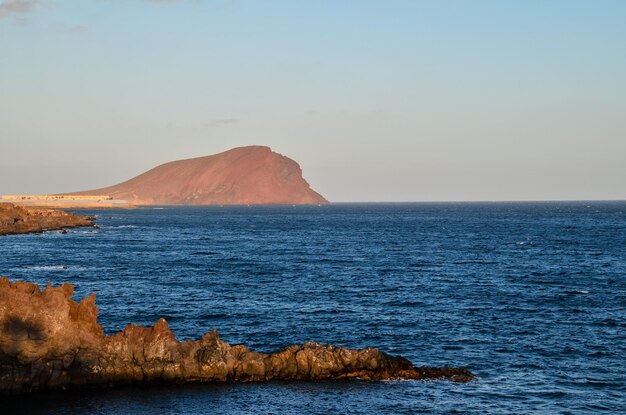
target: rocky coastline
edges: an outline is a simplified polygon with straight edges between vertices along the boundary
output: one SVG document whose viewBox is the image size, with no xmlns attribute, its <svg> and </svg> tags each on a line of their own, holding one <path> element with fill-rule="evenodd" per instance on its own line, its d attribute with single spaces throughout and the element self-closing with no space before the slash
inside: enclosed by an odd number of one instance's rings
<svg viewBox="0 0 626 415">
<path fill-rule="evenodd" d="M 87 226 L 94 226 L 94 217 L 81 216 L 55 209 L 24 207 L 16 205 L 12 203 L 0 203 L 0 235 L 22 234 L 29 233 L 37 233 L 49 230 L 62 230 L 67 228 L 71 228 Z"/>
<path fill-rule="evenodd" d="M 163 318 L 150 327 L 137 326 L 132 323 L 116 335 L 106 336 L 97 321 L 98 311 L 93 294 L 78 303 L 72 300 L 74 287 L 69 283 L 56 288 L 49 284 L 43 291 L 35 284 L 10 280 L 4 276 L 0 281 L 0 393 L 6 395 L 48 390 L 62 390 L 89 387 L 108 387 L 124 385 L 177 384 L 196 382 L 252 382 L 276 380 L 296 380 L 311 381 L 358 378 L 368 380 L 423 379 L 445 379 L 457 382 L 466 382 L 474 377 L 468 370 L 457 368 L 416 367 L 408 360 L 399 356 L 392 356 L 372 348 L 354 350 L 311 342 L 287 347 L 273 353 L 254 352 L 242 345 L 231 345 L 221 340 L 216 330 L 209 331 L 198 340 L 178 341 Z"/>
</svg>

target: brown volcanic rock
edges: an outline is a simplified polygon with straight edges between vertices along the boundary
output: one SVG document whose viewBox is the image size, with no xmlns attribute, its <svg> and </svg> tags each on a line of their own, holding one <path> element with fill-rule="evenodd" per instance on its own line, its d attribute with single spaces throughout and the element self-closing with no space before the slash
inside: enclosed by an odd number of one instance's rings
<svg viewBox="0 0 626 415">
<path fill-rule="evenodd" d="M 81 216 L 54 209 L 34 208 L 17 206 L 11 203 L 0 203 L 0 235 L 31 233 L 36 232 L 41 232 L 45 230 L 60 230 L 60 229 L 93 225 L 93 218 L 85 216 Z"/>
<path fill-rule="evenodd" d="M 236 148 L 215 155 L 171 162 L 156 167 L 132 179 L 117 185 L 100 189 L 75 193 L 79 195 L 108 195 L 115 199 L 125 200 L 135 205 L 245 205 L 268 204 L 323 204 L 328 202 L 322 196 L 313 190 L 302 176 L 302 170 L 295 161 L 272 151 L 269 147 L 258 146 Z"/>
<path fill-rule="evenodd" d="M 470 381 L 474 376 L 465 369 L 415 367 L 405 358 L 386 354 L 375 349 L 352 350 L 312 342 L 288 347 L 271 354 L 254 352 L 242 345 L 232 346 L 220 339 L 216 331 L 207 332 L 200 340 L 181 342 L 176 339 L 164 319 L 160 319 L 151 327 L 143 327 L 130 324 L 122 332 L 106 337 L 97 321 L 98 312 L 94 294 L 78 303 L 72 300 L 73 286 L 68 284 L 58 287 L 47 286 L 43 293 L 35 283 L 11 282 L 4 276 L 0 281 L 0 393 L 11 394 L 40 390 L 87 386 L 101 387 L 128 384 L 178 383 L 197 382 L 240 382 L 276 380 L 322 380 L 352 378 L 374 380 L 397 379 L 447 379 L 460 382 Z"/>
</svg>

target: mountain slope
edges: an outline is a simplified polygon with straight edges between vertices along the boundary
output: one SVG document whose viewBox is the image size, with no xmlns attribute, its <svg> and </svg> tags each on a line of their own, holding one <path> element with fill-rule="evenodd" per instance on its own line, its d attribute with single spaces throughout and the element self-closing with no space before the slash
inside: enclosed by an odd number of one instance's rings
<svg viewBox="0 0 626 415">
<path fill-rule="evenodd" d="M 136 205 L 242 205 L 265 204 L 320 204 L 327 203 L 326 199 L 312 189 L 303 177 L 301 168 L 295 161 L 272 151 L 268 146 L 249 146 L 236 148 L 214 155 L 170 162 L 159 166 L 125 182 L 109 187 L 74 193 L 76 195 L 107 195 L 117 199 L 122 199 Z"/>
</svg>

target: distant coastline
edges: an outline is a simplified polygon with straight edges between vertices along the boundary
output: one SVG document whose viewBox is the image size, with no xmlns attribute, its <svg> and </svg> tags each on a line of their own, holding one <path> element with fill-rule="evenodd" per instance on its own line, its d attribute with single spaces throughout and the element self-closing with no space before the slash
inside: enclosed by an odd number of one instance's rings
<svg viewBox="0 0 626 415">
<path fill-rule="evenodd" d="M 12 203 L 20 206 L 52 208 L 71 209 L 111 208 L 128 208 L 133 207 L 127 200 L 114 199 L 110 196 L 102 195 L 4 195 L 0 197 L 0 202 Z"/>
</svg>

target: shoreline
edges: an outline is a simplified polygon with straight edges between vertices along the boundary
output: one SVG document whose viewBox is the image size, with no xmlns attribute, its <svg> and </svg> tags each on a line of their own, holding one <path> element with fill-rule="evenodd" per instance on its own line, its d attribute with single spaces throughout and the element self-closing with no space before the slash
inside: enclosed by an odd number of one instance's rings
<svg viewBox="0 0 626 415">
<path fill-rule="evenodd" d="M 152 327 L 137 326 L 131 323 L 119 333 L 107 336 L 97 320 L 96 294 L 92 294 L 78 302 L 72 300 L 74 286 L 68 283 L 55 287 L 50 284 L 42 291 L 37 284 L 11 280 L 3 276 L 0 280 L 0 388 L 0 394 L 13 395 L 39 391 L 138 385 L 202 383 L 239 383 L 281 380 L 300 381 L 316 381 L 354 379 L 377 381 L 388 380 L 447 380 L 455 382 L 468 382 L 476 377 L 466 369 L 447 367 L 416 367 L 407 359 L 401 356 L 393 356 L 373 348 L 351 349 L 313 342 L 288 346 L 271 353 L 255 352 L 243 345 L 231 345 L 221 340 L 216 330 L 210 330 L 197 340 L 178 341 L 164 318 L 159 318 Z"/>
<path fill-rule="evenodd" d="M 135 207 L 125 200 L 114 199 L 109 196 L 98 195 L 90 196 L 51 195 L 4 195 L 0 197 L 0 203 L 12 203 L 16 205 L 35 208 L 73 209 L 124 208 L 131 208 Z"/>
<path fill-rule="evenodd" d="M 45 231 L 62 230 L 70 228 L 95 226 L 95 217 L 77 215 L 75 214 L 56 209 L 44 208 L 26 207 L 11 203 L 2 202 L 0 205 L 0 236 L 34 233 L 40 233 Z"/>
</svg>

